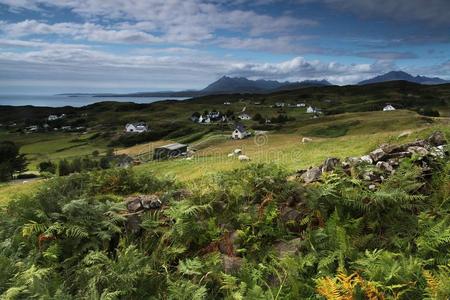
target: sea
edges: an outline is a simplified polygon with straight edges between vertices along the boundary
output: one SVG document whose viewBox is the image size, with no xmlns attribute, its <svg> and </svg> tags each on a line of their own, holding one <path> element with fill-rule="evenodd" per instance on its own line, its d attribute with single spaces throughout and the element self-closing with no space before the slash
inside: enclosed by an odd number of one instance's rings
<svg viewBox="0 0 450 300">
<path fill-rule="evenodd" d="M 90 95 L 22 95 L 0 95 L 0 105 L 6 105 L 21 106 L 30 105 L 35 106 L 58 107 L 69 106 L 80 107 L 98 102 L 109 101 L 125 102 L 144 103 L 151 103 L 164 100 L 184 100 L 189 98 L 171 97 L 94 97 Z"/>
</svg>

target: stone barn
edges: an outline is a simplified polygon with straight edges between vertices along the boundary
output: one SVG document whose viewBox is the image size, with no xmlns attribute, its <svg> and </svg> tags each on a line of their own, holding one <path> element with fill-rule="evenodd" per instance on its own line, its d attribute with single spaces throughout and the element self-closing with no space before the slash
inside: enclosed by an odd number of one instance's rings
<svg viewBox="0 0 450 300">
<path fill-rule="evenodd" d="M 173 143 L 175 144 L 170 144 L 156 148 L 155 149 L 153 157 L 154 160 L 161 160 L 175 157 L 184 156 L 187 154 L 187 149 L 188 145 L 177 143 Z"/>
</svg>

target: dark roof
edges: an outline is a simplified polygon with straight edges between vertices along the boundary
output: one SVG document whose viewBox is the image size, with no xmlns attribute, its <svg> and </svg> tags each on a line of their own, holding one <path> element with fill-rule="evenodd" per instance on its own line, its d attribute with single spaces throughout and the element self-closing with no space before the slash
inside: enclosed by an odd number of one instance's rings
<svg viewBox="0 0 450 300">
<path fill-rule="evenodd" d="M 237 124 L 235 129 L 241 132 L 245 132 L 246 131 L 245 127 L 241 124 Z"/>
<path fill-rule="evenodd" d="M 157 148 L 163 148 L 169 150 L 177 150 L 188 146 L 186 144 L 174 143 L 172 144 L 170 144 L 159 147 Z"/>
</svg>

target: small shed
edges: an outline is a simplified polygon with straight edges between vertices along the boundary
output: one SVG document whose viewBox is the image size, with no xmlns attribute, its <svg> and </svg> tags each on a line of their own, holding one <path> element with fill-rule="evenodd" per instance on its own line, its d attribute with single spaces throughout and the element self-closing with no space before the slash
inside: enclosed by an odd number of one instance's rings
<svg viewBox="0 0 450 300">
<path fill-rule="evenodd" d="M 155 148 L 153 158 L 155 160 L 160 160 L 167 159 L 172 157 L 176 157 L 183 156 L 187 154 L 187 149 L 188 145 L 184 144 L 176 143 L 172 143 L 174 144 L 170 144 Z"/>
</svg>

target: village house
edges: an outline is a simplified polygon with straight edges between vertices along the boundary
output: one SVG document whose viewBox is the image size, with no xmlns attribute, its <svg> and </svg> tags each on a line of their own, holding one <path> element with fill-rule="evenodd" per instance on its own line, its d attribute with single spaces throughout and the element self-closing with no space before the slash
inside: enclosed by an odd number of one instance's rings
<svg viewBox="0 0 450 300">
<path fill-rule="evenodd" d="M 390 104 L 386 105 L 383 109 L 383 111 L 392 111 L 397 110 L 391 105 Z"/>
<path fill-rule="evenodd" d="M 280 108 L 285 107 L 285 103 L 283 102 L 276 102 L 275 105 L 275 107 Z"/>
<path fill-rule="evenodd" d="M 226 105 L 231 105 L 231 103 L 227 101 L 222 104 Z"/>
<path fill-rule="evenodd" d="M 205 124 L 206 123 L 210 123 L 211 121 L 210 117 L 208 115 L 204 116 L 206 115 L 201 115 L 198 119 L 198 123 L 201 123 Z"/>
<path fill-rule="evenodd" d="M 153 157 L 154 160 L 159 160 L 178 157 L 181 156 L 187 156 L 188 146 L 189 145 L 177 143 L 173 143 L 156 148 L 155 149 Z"/>
<path fill-rule="evenodd" d="M 54 121 L 59 119 L 60 118 L 56 115 L 49 115 L 48 117 L 48 121 Z"/>
<path fill-rule="evenodd" d="M 312 107 L 313 106 L 308 106 L 307 111 L 306 109 L 306 113 L 316 113 L 316 108 Z"/>
<path fill-rule="evenodd" d="M 231 135 L 232 139 L 243 139 L 251 135 L 245 128 L 243 125 L 239 124 L 237 125 L 236 125 L 235 129 L 232 133 Z"/>
<path fill-rule="evenodd" d="M 39 128 L 38 127 L 37 125 L 32 125 L 27 127 L 26 126 L 25 130 L 30 133 L 33 132 L 37 132 Z"/>
<path fill-rule="evenodd" d="M 49 121 L 54 121 L 60 119 L 62 119 L 66 117 L 66 114 L 61 114 L 60 116 L 56 115 L 49 115 L 47 119 Z"/>
<path fill-rule="evenodd" d="M 245 113 L 242 113 L 237 117 L 241 120 L 250 120 L 252 119 L 251 116 Z"/>
<path fill-rule="evenodd" d="M 297 103 L 296 106 L 299 107 L 305 107 L 306 106 L 305 103 Z"/>
<path fill-rule="evenodd" d="M 125 132 L 130 133 L 141 133 L 149 131 L 147 124 L 143 122 L 140 122 L 136 123 L 130 123 L 126 124 L 125 128 Z"/>
</svg>

